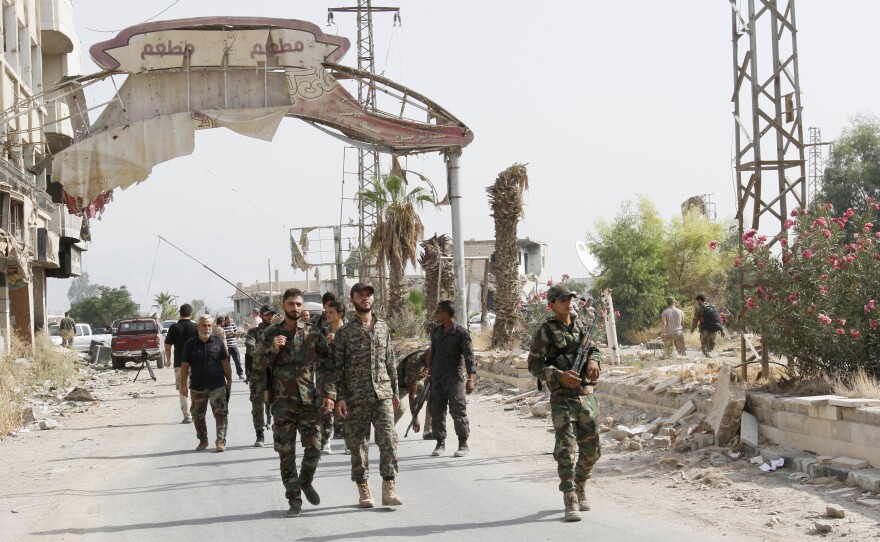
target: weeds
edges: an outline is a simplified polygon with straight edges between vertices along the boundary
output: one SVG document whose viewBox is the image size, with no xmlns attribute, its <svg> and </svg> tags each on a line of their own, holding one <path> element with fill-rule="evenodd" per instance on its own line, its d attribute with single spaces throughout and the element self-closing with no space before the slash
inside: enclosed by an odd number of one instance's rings
<svg viewBox="0 0 880 542">
<path fill-rule="evenodd" d="M 850 376 L 836 379 L 833 383 L 833 393 L 839 395 L 850 398 L 880 399 L 880 382 L 876 379 L 868 374 L 864 369 L 861 369 Z"/>
</svg>

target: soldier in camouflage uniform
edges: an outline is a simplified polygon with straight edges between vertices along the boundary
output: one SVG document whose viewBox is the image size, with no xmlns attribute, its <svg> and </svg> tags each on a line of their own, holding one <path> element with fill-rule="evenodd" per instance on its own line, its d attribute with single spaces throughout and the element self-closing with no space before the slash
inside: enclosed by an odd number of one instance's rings
<svg viewBox="0 0 880 542">
<path fill-rule="evenodd" d="M 410 411 L 414 417 L 413 422 L 413 430 L 417 433 L 422 429 L 414 410 L 415 400 L 424 388 L 427 375 L 427 370 L 424 359 L 424 350 L 418 350 L 403 358 L 398 365 L 398 396 L 401 402 L 395 410 L 395 425 L 405 414 L 403 398 L 407 398 L 407 402 L 410 406 Z M 426 400 L 421 410 L 425 414 L 425 434 L 424 439 L 428 440 L 433 438 L 431 433 L 432 417 Z"/>
<path fill-rule="evenodd" d="M 372 314 L 374 288 L 368 284 L 358 283 L 352 287 L 350 294 L 356 313 L 335 335 L 333 356 L 336 375 L 336 388 L 328 393 L 328 399 L 336 399 L 336 411 L 338 418 L 344 420 L 344 438 L 351 453 L 352 479 L 359 489 L 359 506 L 370 509 L 374 504 L 368 482 L 368 442 L 371 424 L 375 430 L 375 440 L 380 452 L 380 473 L 383 479 L 382 503 L 387 506 L 403 504 L 396 493 L 397 455 L 397 435 L 394 423 L 394 412 L 399 406 L 396 364 L 387 323 Z"/>
<path fill-rule="evenodd" d="M 275 313 L 274 309 L 269 305 L 263 305 L 258 312 L 261 322 L 259 326 L 250 328 L 247 333 L 245 340 L 245 369 L 250 391 L 250 401 L 252 405 L 251 413 L 256 436 L 255 447 L 264 447 L 264 432 L 266 425 L 264 406 L 266 399 L 269 369 L 262 369 L 255 367 L 255 359 L 257 348 L 261 341 L 262 332 L 270 326 Z"/>
<path fill-rule="evenodd" d="M 601 358 L 597 349 L 591 347 L 588 364 L 583 374 L 579 375 L 571 370 L 578 348 L 586 329 L 579 320 L 571 317 L 570 308 L 573 295 L 564 285 L 550 287 L 547 293 L 547 299 L 554 314 L 537 331 L 531 345 L 528 361 L 529 370 L 535 377 L 544 382 L 551 394 L 551 413 L 556 435 L 554 457 L 558 464 L 558 471 L 561 481 L 559 487 L 564 494 L 565 514 L 566 521 L 580 521 L 580 512 L 591 509 L 585 493 L 585 484 L 601 454 L 598 427 L 599 406 L 591 385 L 599 376 Z"/>
<path fill-rule="evenodd" d="M 298 516 L 302 505 L 301 492 L 313 506 L 320 504 L 320 498 L 312 484 L 315 471 L 321 456 L 321 439 L 319 434 L 320 416 L 316 402 L 315 375 L 316 371 L 325 371 L 324 382 L 332 382 L 332 369 L 328 362 L 329 348 L 321 332 L 299 319 L 303 308 L 303 296 L 300 290 L 292 288 L 285 291 L 282 297 L 282 307 L 286 317 L 282 323 L 269 326 L 263 331 L 262 338 L 256 353 L 256 366 L 263 369 L 272 368 L 272 406 L 274 447 L 280 457 L 281 475 L 290 507 L 287 513 L 288 517 Z M 298 475 L 295 462 L 295 444 L 297 431 L 304 451 Z"/>
</svg>

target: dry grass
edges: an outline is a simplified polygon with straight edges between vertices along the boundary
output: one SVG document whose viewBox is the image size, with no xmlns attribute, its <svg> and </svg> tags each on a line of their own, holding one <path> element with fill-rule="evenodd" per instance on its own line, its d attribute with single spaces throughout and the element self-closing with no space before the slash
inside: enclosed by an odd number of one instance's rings
<svg viewBox="0 0 880 542">
<path fill-rule="evenodd" d="M 0 435 L 5 435 L 21 427 L 21 414 L 26 399 L 34 389 L 46 382 L 60 388 L 67 386 L 73 379 L 76 373 L 75 363 L 76 355 L 68 351 L 61 351 L 52 345 L 48 334 L 42 333 L 37 336 L 35 349 L 14 334 L 10 341 L 10 352 L 0 356 Z M 20 359 L 28 360 L 20 363 L 15 362 Z"/>
<path fill-rule="evenodd" d="M 473 346 L 474 350 L 482 351 L 486 351 L 491 349 L 492 336 L 493 326 L 486 326 L 478 332 L 471 334 Z"/>
<path fill-rule="evenodd" d="M 839 395 L 850 398 L 871 399 L 880 399 L 880 382 L 861 369 L 860 371 L 848 377 L 836 379 L 833 383 L 833 393 Z"/>
</svg>

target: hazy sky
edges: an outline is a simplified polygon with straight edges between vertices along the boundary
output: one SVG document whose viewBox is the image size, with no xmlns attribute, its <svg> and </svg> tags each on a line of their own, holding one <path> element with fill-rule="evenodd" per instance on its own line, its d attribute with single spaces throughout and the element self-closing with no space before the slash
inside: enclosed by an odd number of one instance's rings
<svg viewBox="0 0 880 542">
<path fill-rule="evenodd" d="M 595 2 L 407 1 L 381 4 L 401 6 L 402 27 L 393 28 L 390 14 L 375 16 L 376 70 L 436 100 L 472 128 L 476 140 L 462 154 L 464 238 L 490 239 L 495 235 L 485 192 L 498 173 L 514 162 L 528 163 L 530 185 L 525 218 L 518 235 L 548 242 L 551 275 L 585 275 L 573 248 L 599 218 L 612 219 L 624 201 L 640 193 L 647 195 L 667 219 L 677 215 L 680 203 L 691 195 L 713 192 L 719 218 L 732 216 L 736 200 L 731 167 L 733 143 L 730 7 L 726 0 Z M 289 268 L 289 228 L 339 222 L 344 144 L 296 120 L 286 118 L 272 143 L 258 141 L 221 129 L 197 132 L 195 154 L 157 166 L 147 182 L 116 193 L 102 220 L 92 223 L 93 243 L 82 261 L 93 282 L 113 286 L 127 285 L 136 301 L 148 308 L 157 292 L 168 291 L 182 299 L 204 298 L 213 309 L 231 306 L 232 288 L 164 243 L 157 248 L 160 234 L 234 281 L 267 280 L 269 259 L 284 281 L 305 276 Z M 869 0 L 800 0 L 797 4 L 798 42 L 805 125 L 822 127 L 824 139 L 834 139 L 853 114 L 878 111 L 880 41 L 871 37 L 880 15 L 880 2 Z M 350 4 L 336 2 L 180 0 L 155 20 L 215 15 L 267 16 L 307 20 L 350 39 L 354 45 L 341 63 L 356 67 L 354 15 L 336 15 L 336 27 L 326 27 L 326 8 Z M 121 3 L 117 0 L 75 0 L 76 28 L 82 44 L 84 74 L 98 71 L 87 52 L 90 45 L 156 15 L 174 0 Z M 424 173 L 445 194 L 445 170 L 440 154 L 409 157 L 407 168 Z M 449 207 L 424 212 L 426 234 L 451 232 Z M 53 280 L 49 282 L 49 310 L 55 314 L 66 308 L 69 281 Z M 354 184 L 347 183 L 345 196 L 351 197 Z M 349 150 L 349 170 L 357 166 Z"/>
</svg>

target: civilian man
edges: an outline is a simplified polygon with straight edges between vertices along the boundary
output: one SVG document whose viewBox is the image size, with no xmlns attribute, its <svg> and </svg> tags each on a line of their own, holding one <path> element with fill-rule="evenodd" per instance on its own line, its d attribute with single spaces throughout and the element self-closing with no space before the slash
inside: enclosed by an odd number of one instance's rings
<svg viewBox="0 0 880 542">
<path fill-rule="evenodd" d="M 186 383 L 188 376 L 192 395 L 191 411 L 199 442 L 196 450 L 205 450 L 208 446 L 208 436 L 206 420 L 207 405 L 210 403 L 216 426 L 216 452 L 225 452 L 228 411 L 227 395 L 231 390 L 232 381 L 224 341 L 220 338 L 212 334 L 212 324 L 210 315 L 199 316 L 197 325 L 198 336 L 189 340 L 184 347 L 181 363 L 181 381 Z"/>
<path fill-rule="evenodd" d="M 175 376 L 175 387 L 178 392 L 181 411 L 183 415 L 182 423 L 192 423 L 189 402 L 185 390 L 188 386 L 187 382 L 181 380 L 181 363 L 185 344 L 191 339 L 198 336 L 199 332 L 196 325 L 192 320 L 192 306 L 188 304 L 182 304 L 179 310 L 180 319 L 170 326 L 164 341 L 165 355 L 165 367 L 171 366 L 173 346 L 173 364 Z"/>
<path fill-rule="evenodd" d="M 240 359 L 240 354 L 238 348 L 237 325 L 232 321 L 231 317 L 227 315 L 224 320 L 223 329 L 225 336 L 228 353 L 230 357 L 234 362 L 236 367 L 238 378 L 241 380 L 245 379 Z"/>
<path fill-rule="evenodd" d="M 666 298 L 667 307 L 661 314 L 662 323 L 661 330 L 661 336 L 667 348 L 674 345 L 679 356 L 683 356 L 686 354 L 682 324 L 685 316 L 682 310 L 676 307 L 676 301 L 672 296 Z"/>
</svg>

